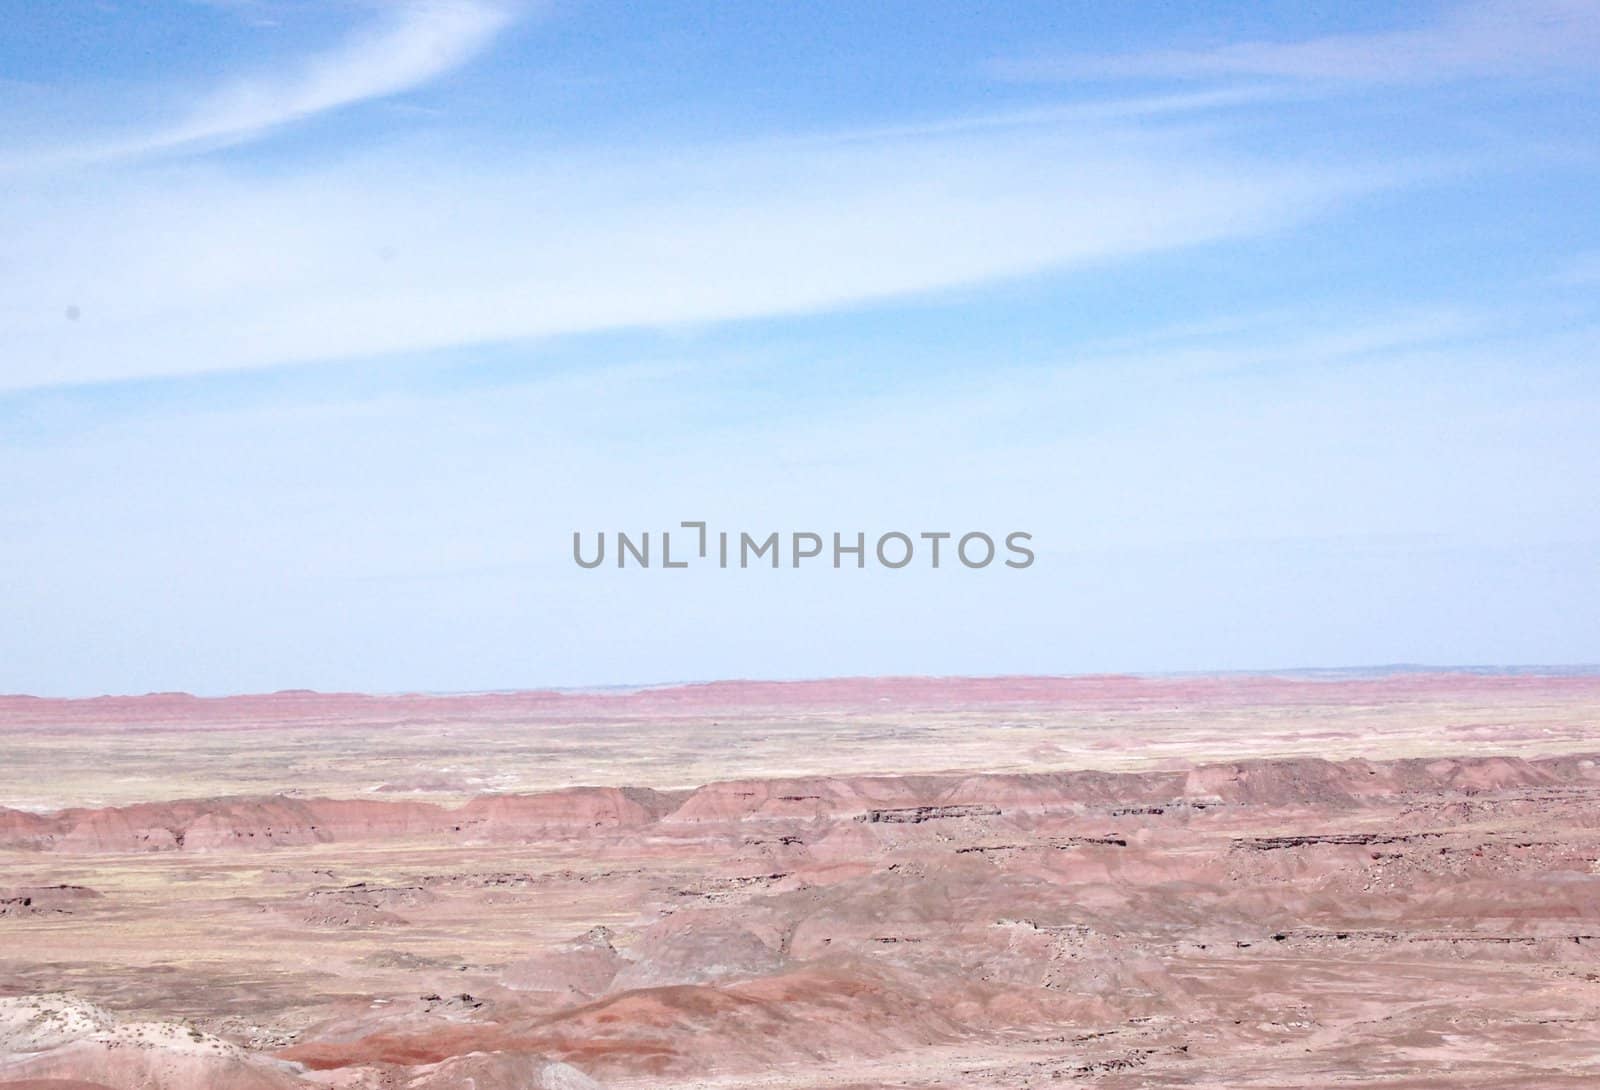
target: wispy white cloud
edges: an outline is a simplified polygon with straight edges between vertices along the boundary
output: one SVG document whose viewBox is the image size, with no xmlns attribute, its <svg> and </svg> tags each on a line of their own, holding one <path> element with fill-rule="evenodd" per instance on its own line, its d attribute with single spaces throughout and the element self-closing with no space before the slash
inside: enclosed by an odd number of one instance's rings
<svg viewBox="0 0 1600 1090">
<path fill-rule="evenodd" d="M 1209 48 L 1153 50 L 1111 55 L 1087 54 L 1004 59 L 991 65 L 996 74 L 1013 80 L 1050 82 L 1111 78 L 1202 79 L 1226 77 L 1272 78 L 1327 83 L 1390 84 L 1439 82 L 1472 77 L 1532 76 L 1565 71 L 1600 71 L 1600 5 L 1590 0 L 1481 0 L 1456 7 L 1429 25 L 1383 32 L 1338 34 L 1287 42 L 1259 41 L 1228 43 Z"/>
<path fill-rule="evenodd" d="M 1036 127 L 1053 124 L 1088 124 L 1127 123 L 1207 113 L 1259 103 L 1272 94 L 1266 87 L 1231 87 L 1169 94 L 1096 98 L 1084 101 L 1003 112 L 991 112 L 890 125 L 871 126 L 846 132 L 830 133 L 821 138 L 829 142 L 923 136 L 996 129 Z"/>
<path fill-rule="evenodd" d="M 21 213 L 0 289 L 13 306 L 0 314 L 0 336 L 7 344 L 0 386 L 13 388 L 250 368 L 635 326 L 662 327 L 826 310 L 1259 233 L 1282 227 L 1393 179 L 1393 175 L 1224 155 L 1205 138 L 1112 125 L 1038 124 L 861 138 L 561 154 L 446 163 L 437 149 L 396 150 L 309 173 L 262 178 L 228 163 L 181 164 L 17 192 L 13 210 Z"/>
<path fill-rule="evenodd" d="M 513 21 L 515 11 L 509 0 L 408 0 L 391 6 L 379 23 L 364 28 L 336 46 L 291 64 L 286 71 L 237 78 L 203 95 L 186 116 L 169 125 L 133 137 L 91 147 L 57 159 L 103 160 L 199 145 L 204 146 L 242 142 L 312 116 L 367 101 L 392 96 L 423 85 L 453 71 L 477 56 Z"/>
<path fill-rule="evenodd" d="M 149 146 L 158 147 L 217 140 L 236 140 L 319 113 L 367 100 L 390 96 L 428 82 L 462 65 L 482 50 L 511 21 L 511 10 L 504 4 L 479 0 L 416 0 L 400 5 L 384 26 L 366 30 L 332 50 L 307 59 L 288 74 L 242 79 L 211 94 L 186 120 L 150 138 Z"/>
</svg>

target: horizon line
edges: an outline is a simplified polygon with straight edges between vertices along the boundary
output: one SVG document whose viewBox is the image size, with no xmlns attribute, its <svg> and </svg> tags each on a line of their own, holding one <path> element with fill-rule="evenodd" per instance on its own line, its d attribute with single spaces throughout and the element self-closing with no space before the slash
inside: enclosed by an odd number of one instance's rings
<svg viewBox="0 0 1600 1090">
<path fill-rule="evenodd" d="M 196 701 L 217 701 L 303 697 L 387 699 L 546 696 L 618 696 L 731 686 L 793 686 L 869 682 L 1146 681 L 1217 678 L 1327 681 L 1398 677 L 1534 677 L 1567 678 L 1600 676 L 1600 663 L 1532 664 L 1438 664 L 1401 662 L 1339 666 L 1266 667 L 1153 671 L 1098 671 L 1085 673 L 915 674 L 861 674 L 794 677 L 735 677 L 566 686 L 538 686 L 483 689 L 397 690 L 323 689 L 292 687 L 270 690 L 218 693 L 198 693 L 185 690 L 152 690 L 141 693 L 102 693 L 85 696 L 58 696 L 24 692 L 0 693 L 0 701 L 24 700 L 59 703 L 79 703 L 114 700 L 186 699 Z"/>
</svg>

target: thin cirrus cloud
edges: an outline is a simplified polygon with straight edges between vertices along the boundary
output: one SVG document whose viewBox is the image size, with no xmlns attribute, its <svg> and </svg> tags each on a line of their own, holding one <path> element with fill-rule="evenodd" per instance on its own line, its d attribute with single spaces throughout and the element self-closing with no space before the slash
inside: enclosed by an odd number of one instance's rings
<svg viewBox="0 0 1600 1090">
<path fill-rule="evenodd" d="M 1600 70 L 1600 5 L 1588 0 L 1482 0 L 1458 6 L 1428 25 L 1379 32 L 1335 34 L 1296 41 L 1256 41 L 1229 43 L 1211 48 L 1151 50 L 1121 54 L 1018 57 L 998 60 L 989 65 L 994 75 L 1021 82 L 1060 82 L 1096 79 L 1146 78 L 1155 79 L 1270 78 L 1313 83 L 1383 85 L 1435 83 L 1467 78 L 1536 76 L 1564 72 Z"/>
<path fill-rule="evenodd" d="M 0 210 L 11 223 L 8 263 L 0 264 L 1 391 L 223 372 L 444 349 L 627 327 L 667 327 L 825 311 L 1275 231 L 1397 180 L 1395 173 L 1223 152 L 1214 125 L 1184 125 L 1181 117 L 1254 102 L 1254 88 L 1072 104 L 1066 107 L 704 146 L 522 148 L 511 138 L 490 157 L 412 143 L 262 174 L 247 161 L 185 153 L 260 136 L 302 118 L 416 86 L 470 60 L 521 10 L 490 0 L 436 0 L 399 6 L 389 22 L 272 79 L 242 79 L 209 96 L 186 118 L 86 164 L 65 161 L 14 173 Z"/>
<path fill-rule="evenodd" d="M 524 9 L 506 0 L 421 0 L 396 7 L 386 21 L 278 76 L 239 79 L 204 97 L 185 119 L 96 154 L 14 170 L 1 203 L 11 260 L 0 264 L 0 337 L 7 345 L 0 391 L 171 377 L 375 357 L 622 328 L 659 328 L 821 312 L 1260 234 L 1297 223 L 1397 179 L 1395 172 L 1226 153 L 1213 123 L 1187 124 L 1183 115 L 1204 115 L 1255 101 L 1255 88 L 1077 103 L 1062 107 L 696 146 L 522 147 L 511 134 L 489 155 L 412 141 L 263 173 L 246 159 L 188 154 L 259 137 L 302 119 L 418 86 L 472 60 Z"/>
<path fill-rule="evenodd" d="M 134 138 L 91 149 L 80 158 L 94 160 L 158 152 L 191 146 L 242 142 L 313 116 L 366 101 L 389 97 L 431 82 L 471 61 L 514 21 L 515 11 L 509 4 L 487 0 L 416 0 L 398 5 L 379 24 L 365 28 L 333 48 L 304 59 L 284 73 L 236 79 L 204 95 L 187 116 L 173 124 Z"/>
<path fill-rule="evenodd" d="M 1044 123 L 698 147 L 503 155 L 493 162 L 442 159 L 427 148 L 396 149 L 286 176 L 263 177 L 223 163 L 177 163 L 20 195 L 30 209 L 12 245 L 18 260 L 0 268 L 0 336 L 9 344 L 0 390 L 309 363 L 629 327 L 665 327 L 821 311 L 1257 234 L 1293 224 L 1396 179 L 1389 174 L 1229 155 L 1182 127 L 1151 132 L 1126 124 Z"/>
</svg>

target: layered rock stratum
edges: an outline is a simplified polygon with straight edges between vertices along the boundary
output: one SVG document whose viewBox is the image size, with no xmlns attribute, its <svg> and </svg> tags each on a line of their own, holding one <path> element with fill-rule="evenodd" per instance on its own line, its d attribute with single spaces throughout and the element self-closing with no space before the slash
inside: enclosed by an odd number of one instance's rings
<svg viewBox="0 0 1600 1090">
<path fill-rule="evenodd" d="M 0 714 L 0 747 L 45 775 L 1 774 L 0 843 L 0 1087 L 219 1090 L 666 1087 L 868 1088 L 1041 1087 L 1574 1087 L 1600 1084 L 1600 745 L 1593 744 L 1600 685 L 1592 676 L 1405 675 L 1347 678 L 860 681 L 817 687 L 409 698 L 285 696 L 210 702 L 178 697 L 56 703 L 13 699 Z M 600 738 L 630 732 L 659 758 L 637 781 L 481 793 L 457 760 L 470 743 L 491 748 L 478 766 L 532 781 L 541 745 L 563 769 L 573 755 L 539 735 L 580 738 L 586 721 Z M 130 744 L 91 764 L 98 739 L 146 733 L 160 751 L 192 744 L 160 789 L 134 800 L 150 759 Z M 281 761 L 278 790 L 183 795 L 246 770 L 253 786 L 271 778 L 264 751 Z M 991 768 L 971 767 L 969 741 L 939 770 L 931 742 L 967 732 L 989 747 Z M 417 756 L 407 790 L 371 776 L 395 749 Z M 897 772 L 878 763 L 899 745 L 913 767 Z M 686 782 L 702 766 L 746 773 Z M 1440 753 L 1431 725 L 1460 752 Z"/>
</svg>

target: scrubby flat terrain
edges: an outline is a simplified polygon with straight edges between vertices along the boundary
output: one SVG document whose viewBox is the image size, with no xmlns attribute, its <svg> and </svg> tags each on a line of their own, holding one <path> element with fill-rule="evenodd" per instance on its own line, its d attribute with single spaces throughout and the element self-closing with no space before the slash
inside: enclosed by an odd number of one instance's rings
<svg viewBox="0 0 1600 1090">
<path fill-rule="evenodd" d="M 896 680 L 688 687 L 629 693 L 384 698 L 295 694 L 208 701 L 175 695 L 77 702 L 0 699 L 0 1087 L 232 1088 L 811 1087 L 1584 1087 L 1600 1081 L 1600 677 L 1460 675 L 1309 678 Z"/>
<path fill-rule="evenodd" d="M 1589 745 L 1600 707 L 1600 675 L 1339 674 L 1322 679 L 1286 676 L 858 679 L 781 683 L 715 683 L 607 693 L 544 692 L 392 696 L 295 692 L 217 699 L 171 694 L 69 701 L 0 696 L 0 806 L 42 809 L 255 794 L 422 799 L 457 803 L 480 794 L 542 791 L 579 784 L 688 788 L 720 780 L 791 775 L 902 774 L 936 771 L 1140 770 L 1246 757 L 1305 755 L 1333 757 L 1564 753 Z"/>
</svg>

